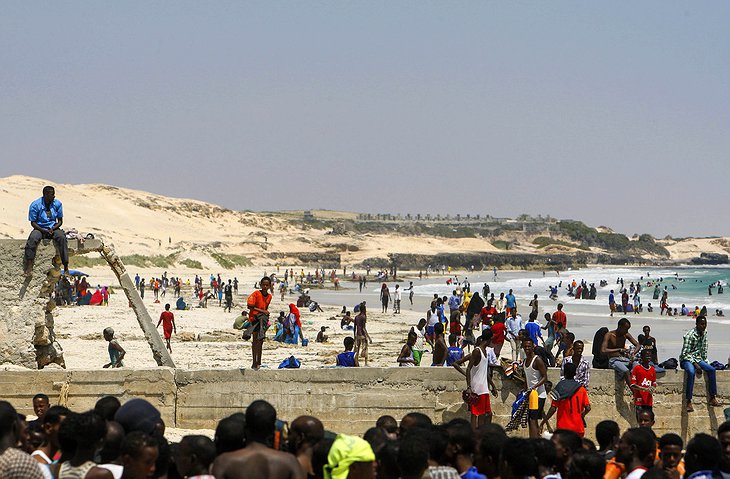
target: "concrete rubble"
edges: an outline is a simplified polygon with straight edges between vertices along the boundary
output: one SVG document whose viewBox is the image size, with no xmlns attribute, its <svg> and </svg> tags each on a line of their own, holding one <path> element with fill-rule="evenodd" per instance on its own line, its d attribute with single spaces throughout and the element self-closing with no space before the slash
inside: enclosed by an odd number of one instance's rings
<svg viewBox="0 0 730 479">
<path fill-rule="evenodd" d="M 53 312 L 57 305 L 49 298 L 62 274 L 60 260 L 52 240 L 43 240 L 38 247 L 31 278 L 23 276 L 23 261 L 25 240 L 3 239 L 0 243 L 0 336 L 0 364 L 10 364 L 32 369 L 40 369 L 53 364 L 65 368 L 63 349 L 56 338 L 56 331 Z M 69 256 L 94 252 L 100 253 L 108 262 L 130 302 L 158 365 L 174 367 L 173 362 L 123 264 L 112 248 L 96 238 L 83 241 L 69 240 Z"/>
</svg>

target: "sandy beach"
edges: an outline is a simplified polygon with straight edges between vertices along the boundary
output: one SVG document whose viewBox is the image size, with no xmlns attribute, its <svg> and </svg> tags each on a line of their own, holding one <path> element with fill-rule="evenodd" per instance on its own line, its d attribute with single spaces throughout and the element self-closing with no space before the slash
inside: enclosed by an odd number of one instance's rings
<svg viewBox="0 0 730 479">
<path fill-rule="evenodd" d="M 409 329 L 423 316 L 434 293 L 449 296 L 451 289 L 440 274 L 418 281 L 418 271 L 399 271 L 401 281 L 413 280 L 417 290 L 413 307 L 404 296 L 401 315 L 381 314 L 377 291 L 380 285 L 372 280 L 361 294 L 356 283 L 346 280 L 353 271 L 363 274 L 363 264 L 373 260 L 387 264 L 389 253 L 432 256 L 440 253 L 452 258 L 469 253 L 530 255 L 530 261 L 549 262 L 551 253 L 568 255 L 586 251 L 567 246 L 569 237 L 551 233 L 551 238 L 562 243 L 539 247 L 533 240 L 546 233 L 516 230 L 490 237 L 446 237 L 444 233 L 434 234 L 396 232 L 397 221 L 366 232 L 341 231 L 319 220 L 355 221 L 357 213 L 317 211 L 314 223 L 302 222 L 302 212 L 255 213 L 234 211 L 201 201 L 167 197 L 147 192 L 105 185 L 57 185 L 57 196 L 63 201 L 65 213 L 64 229 L 76 228 L 83 234 L 90 232 L 112 245 L 125 262 L 130 276 L 159 277 L 164 273 L 192 281 L 195 275 L 221 274 L 225 279 L 239 278 L 240 286 L 233 313 L 225 313 L 214 300 L 207 307 L 175 312 L 178 332 L 172 339 L 174 362 L 182 368 L 238 368 L 250 366 L 250 344 L 240 340 L 240 332 L 232 329 L 233 320 L 245 307 L 245 299 L 263 274 L 288 267 L 309 272 L 322 265 L 330 254 L 340 273 L 346 268 L 341 291 L 334 291 L 330 282 L 325 289 L 312 289 L 312 298 L 321 304 L 324 312 L 312 313 L 302 308 L 303 333 L 310 341 L 308 347 L 287 345 L 269 340 L 265 343 L 264 363 L 273 369 L 284 359 L 294 354 L 306 368 L 332 366 L 348 332 L 341 330 L 337 318 L 344 304 L 349 310 L 363 299 L 369 303 L 368 327 L 374 342 L 370 347 L 370 365 L 396 367 L 395 359 Z M 61 307 L 56 310 L 56 331 L 68 368 L 101 367 L 107 360 L 106 344 L 100 331 L 112 325 L 127 352 L 126 367 L 155 366 L 136 320 L 110 269 L 95 253 L 72 259 L 72 264 L 90 274 L 90 284 L 115 287 L 108 307 Z M 571 332 L 590 343 L 596 330 L 603 326 L 614 327 L 617 320 L 609 318 L 606 300 L 612 282 L 618 274 L 639 277 L 639 270 L 616 267 L 589 271 L 589 282 L 606 279 L 610 285 L 600 289 L 596 301 L 575 301 L 561 293 Z M 523 309 L 534 293 L 541 298 L 541 314 L 554 311 L 555 305 L 547 299 L 546 287 L 568 276 L 557 277 L 554 271 L 511 271 L 507 265 L 493 284 L 489 268 L 484 271 L 455 271 L 459 277 L 472 276 L 473 291 L 481 290 L 481 281 L 489 281 L 497 295 L 513 287 Z M 28 232 L 27 204 L 38 196 L 46 180 L 22 176 L 0 177 L 0 237 L 25 238 Z M 630 316 L 637 336 L 645 323 L 652 326 L 661 358 L 678 357 L 683 332 L 693 326 L 687 318 L 661 316 L 656 312 Z M 686 262 L 702 253 L 726 254 L 730 249 L 730 241 L 725 238 L 686 238 L 657 240 L 669 251 L 671 264 Z M 727 320 L 710 317 L 710 357 L 725 363 L 730 343 Z M 175 303 L 171 295 L 155 304 L 149 289 L 144 302 L 156 321 L 166 302 Z M 274 316 L 296 301 L 298 295 L 290 294 L 282 302 L 277 292 L 271 307 Z M 699 298 L 702 304 L 730 310 L 730 304 L 716 298 Z M 327 326 L 328 343 L 316 344 L 314 340 L 321 326 Z M 509 254 L 494 246 L 502 240 L 511 243 Z M 90 204 L 104 204 L 104 215 L 96 215 Z M 605 254 L 600 248 L 590 247 L 590 253 Z M 646 256 L 649 265 L 656 258 Z M 526 287 L 531 279 L 535 287 Z M 575 279 L 582 279 L 580 269 Z"/>
<path fill-rule="evenodd" d="M 432 294 L 421 294 L 423 290 L 432 287 L 418 284 L 444 283 L 436 292 L 444 294 L 445 277 L 437 276 L 419 281 L 415 272 L 404 272 L 403 288 L 412 279 L 418 292 L 411 307 L 405 293 L 401 314 L 382 313 L 377 293 L 380 283 L 370 281 L 362 293 L 358 291 L 357 283 L 346 281 L 338 292 L 328 283 L 328 289 L 311 289 L 312 298 L 320 303 L 324 312 L 310 312 L 305 308 L 300 308 L 305 337 L 309 339 L 309 346 L 288 345 L 271 340 L 274 330 L 269 332 L 264 348 L 263 360 L 265 367 L 276 368 L 281 361 L 292 355 L 301 360 L 304 368 L 329 367 L 335 365 L 335 356 L 342 351 L 343 338 L 353 333 L 340 329 L 339 314 L 344 304 L 349 311 L 359 301 L 366 300 L 368 305 L 368 327 L 374 343 L 370 345 L 369 366 L 397 367 L 396 358 L 408 331 L 425 313 Z M 248 368 L 251 364 L 250 343 L 242 341 L 239 331 L 232 328 L 233 321 L 245 307 L 246 298 L 264 271 L 254 267 L 225 272 L 223 279 L 236 277 L 240 280 L 239 294 L 234 297 L 234 310 L 230 313 L 224 312 L 217 300 L 209 300 L 207 308 L 194 308 L 184 311 L 174 311 L 178 333 L 172 337 L 173 359 L 177 367 L 189 369 L 216 368 Z M 79 306 L 56 308 L 56 332 L 63 348 L 67 367 L 71 369 L 99 368 L 108 361 L 107 344 L 100 334 L 105 327 L 112 326 L 126 351 L 125 366 L 129 368 L 154 367 L 155 363 L 135 317 L 120 289 L 110 296 L 109 306 Z M 586 340 L 586 352 L 590 353 L 591 341 L 596 330 L 603 326 L 613 329 L 620 315 L 610 319 L 604 297 L 608 293 L 602 288 L 596 301 L 577 301 L 564 297 L 569 329 L 580 339 Z M 657 341 L 660 359 L 679 356 L 684 331 L 694 326 L 690 318 L 660 316 L 656 308 L 654 313 L 627 316 L 632 322 L 632 334 L 639 335 L 642 325 L 649 324 Z M 710 359 L 725 362 L 730 343 L 730 336 L 725 319 L 709 317 Z M 492 284 L 492 290 L 496 295 L 509 285 L 536 277 L 534 272 L 500 272 L 500 281 Z M 157 320 L 167 301 L 174 305 L 175 299 L 171 294 L 155 303 L 151 291 L 147 290 L 144 301 L 153 320 Z M 116 280 L 109 268 L 89 268 L 90 284 L 115 285 Z M 297 294 L 288 294 L 283 302 L 277 292 L 272 301 L 272 317 L 280 311 L 288 311 L 288 303 L 296 303 Z M 133 268 L 128 273 L 148 278 L 160 275 L 162 271 Z M 556 304 L 540 294 L 541 314 L 554 311 Z M 167 274 L 192 280 L 198 271 L 177 269 Z M 328 343 L 315 343 L 314 340 L 321 326 L 327 326 Z M 518 306 L 526 310 L 528 294 L 517 289 Z M 509 345 L 505 344 L 502 355 L 509 358 Z M 430 354 L 426 354 L 422 364 L 430 364 Z"/>
</svg>

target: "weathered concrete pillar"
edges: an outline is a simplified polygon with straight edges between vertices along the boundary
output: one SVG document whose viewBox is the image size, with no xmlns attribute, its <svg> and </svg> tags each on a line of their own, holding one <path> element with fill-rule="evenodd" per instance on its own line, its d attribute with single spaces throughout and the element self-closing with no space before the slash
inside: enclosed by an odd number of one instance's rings
<svg viewBox="0 0 730 479">
<path fill-rule="evenodd" d="M 139 295 L 132 280 L 129 276 L 124 265 L 113 249 L 112 245 L 103 245 L 99 251 L 109 264 L 119 281 L 120 285 L 124 291 L 133 309 L 147 341 L 152 351 L 154 359 L 159 366 L 175 367 L 173 360 L 169 354 L 161 337 Z"/>
<path fill-rule="evenodd" d="M 28 279 L 23 276 L 23 261 L 25 240 L 0 240 L 0 309 L 0 363 L 9 363 L 35 369 L 54 363 L 65 366 L 62 349 L 55 339 L 52 310 L 54 305 L 50 304 L 48 297 L 60 275 L 56 258 L 56 250 L 51 240 L 43 240 L 37 249 L 32 276 Z"/>
</svg>

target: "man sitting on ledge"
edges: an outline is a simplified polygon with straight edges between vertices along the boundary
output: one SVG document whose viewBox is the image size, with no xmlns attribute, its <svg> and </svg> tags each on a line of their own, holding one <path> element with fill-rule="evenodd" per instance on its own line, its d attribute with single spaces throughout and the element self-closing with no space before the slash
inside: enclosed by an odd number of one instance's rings
<svg viewBox="0 0 730 479">
<path fill-rule="evenodd" d="M 26 243 L 23 268 L 26 278 L 31 276 L 37 248 L 42 239 L 52 239 L 56 245 L 64 268 L 64 273 L 68 275 L 68 254 L 67 241 L 64 231 L 60 229 L 63 222 L 63 214 L 62 203 L 55 198 L 55 189 L 51 186 L 44 186 L 43 191 L 43 196 L 32 202 L 29 208 L 29 220 L 33 228 Z"/>
</svg>

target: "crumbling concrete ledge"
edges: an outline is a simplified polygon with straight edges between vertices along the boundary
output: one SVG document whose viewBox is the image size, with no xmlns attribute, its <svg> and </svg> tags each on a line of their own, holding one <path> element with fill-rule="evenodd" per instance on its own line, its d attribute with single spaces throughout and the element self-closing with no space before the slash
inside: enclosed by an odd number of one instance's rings
<svg viewBox="0 0 730 479">
<path fill-rule="evenodd" d="M 242 412 L 254 400 L 265 399 L 275 406 L 281 418 L 290 421 L 303 413 L 320 417 L 329 430 L 362 435 L 381 415 L 390 414 L 398 420 L 409 411 L 420 411 L 439 423 L 457 417 L 468 418 L 468 412 L 461 398 L 465 383 L 462 375 L 450 368 L 336 368 L 285 370 L 187 370 L 162 368 L 140 370 L 115 369 L 111 370 L 0 370 L 0 399 L 8 400 L 23 413 L 32 414 L 31 397 L 40 391 L 49 394 L 52 404 L 62 403 L 77 411 L 90 410 L 99 398 L 107 394 L 116 396 L 124 401 L 134 397 L 145 398 L 161 410 L 166 426 L 190 429 L 213 429 L 220 419 L 235 412 Z M 682 370 L 667 372 L 660 380 L 655 397 L 656 433 L 676 432 L 686 439 L 698 432 L 712 433 L 724 421 L 723 408 L 706 407 L 704 378 L 698 379 L 695 388 L 695 412 L 687 415 L 682 394 L 684 375 Z M 634 413 L 630 392 L 611 370 L 594 370 L 591 374 L 590 398 L 593 408 L 588 417 L 587 437 L 593 437 L 596 424 L 604 419 L 615 419 L 623 429 L 635 425 Z M 498 393 L 492 400 L 495 422 L 506 426 L 519 385 L 496 371 L 494 375 Z M 727 404 L 730 397 L 730 371 L 718 371 L 717 376 L 720 401 Z M 558 380 L 559 370 L 551 369 L 548 378 L 555 384 Z"/>
</svg>

